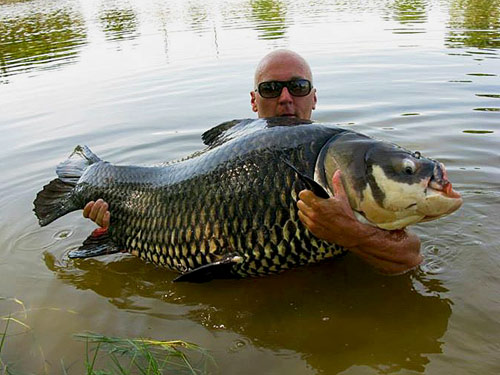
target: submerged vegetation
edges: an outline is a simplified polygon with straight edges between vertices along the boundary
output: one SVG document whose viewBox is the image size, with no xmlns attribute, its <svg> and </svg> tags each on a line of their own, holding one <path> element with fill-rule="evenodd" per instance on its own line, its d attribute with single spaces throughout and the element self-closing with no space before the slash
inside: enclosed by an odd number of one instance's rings
<svg viewBox="0 0 500 375">
<path fill-rule="evenodd" d="M 111 337 L 95 333 L 82 333 L 74 335 L 75 339 L 85 343 L 85 350 L 83 368 L 85 375 L 130 375 L 134 374 L 149 375 L 166 375 L 170 374 L 203 375 L 213 373 L 216 365 L 214 360 L 207 350 L 195 344 L 179 340 L 166 341 L 141 338 L 127 338 Z M 29 310 L 26 309 L 23 302 L 15 298 L 6 298 L 0 297 L 0 301 L 8 301 L 13 302 L 21 306 L 21 310 L 6 316 L 0 316 L 0 375 L 17 375 L 25 372 L 18 372 L 16 367 L 21 364 L 22 358 L 19 359 L 19 363 L 8 363 L 5 359 L 5 349 L 9 344 L 9 336 L 17 335 L 9 331 L 9 326 L 14 323 L 26 330 L 24 334 L 32 328 L 22 321 L 27 319 Z M 74 373 L 73 367 L 83 367 L 72 365 L 71 370 L 65 365 L 63 357 L 60 361 L 62 375 Z M 49 374 L 50 370 L 46 367 L 44 373 Z M 40 356 L 44 357 L 42 348 Z M 19 319 L 13 316 L 22 315 Z"/>
<path fill-rule="evenodd" d="M 7 320 L 5 329 L 4 329 L 3 333 L 0 333 L 1 337 L 0 342 L 0 373 L 3 374 L 8 374 L 8 368 L 6 364 L 5 365 L 2 359 L 2 350 L 4 346 L 6 336 L 8 328 L 9 322 L 11 320 Z"/>
<path fill-rule="evenodd" d="M 98 375 L 111 374 L 115 375 L 142 374 L 147 375 L 174 374 L 189 374 L 196 375 L 209 373 L 209 367 L 215 363 L 206 350 L 194 344 L 178 340 L 170 341 L 164 341 L 144 339 L 127 339 L 112 337 L 91 333 L 75 335 L 78 339 L 85 340 L 86 346 L 86 358 L 85 363 L 86 375 Z M 108 369 L 104 370 L 98 368 L 99 357 L 104 358 Z M 186 353 L 190 354 L 190 360 Z"/>
</svg>

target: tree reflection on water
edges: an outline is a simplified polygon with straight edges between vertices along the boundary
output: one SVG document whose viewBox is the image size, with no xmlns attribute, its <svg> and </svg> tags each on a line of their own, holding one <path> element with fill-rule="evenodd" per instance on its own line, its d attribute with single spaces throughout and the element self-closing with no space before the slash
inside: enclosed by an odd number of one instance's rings
<svg viewBox="0 0 500 375">
<path fill-rule="evenodd" d="M 109 9 L 105 9 L 100 12 L 99 18 L 101 27 L 105 35 L 107 40 L 120 40 L 133 39 L 139 36 L 137 15 L 133 9 L 129 8 L 118 9 L 113 8 Z"/>
<path fill-rule="evenodd" d="M 447 46 L 451 48 L 472 47 L 483 49 L 490 48 L 500 49 L 500 0 L 455 0 L 451 2 L 449 27 L 450 29 L 445 41 Z"/>
<path fill-rule="evenodd" d="M 259 33 L 259 38 L 264 39 L 281 39 L 285 37 L 287 29 L 286 18 L 287 7 L 285 3 L 279 0 L 250 0 L 251 10 L 251 15 L 252 19 L 255 23 L 255 28 Z"/>
<path fill-rule="evenodd" d="M 427 21 L 427 9 L 429 5 L 428 1 L 422 0 L 396 0 L 387 7 L 392 12 L 392 18 L 402 24 L 415 23 L 422 23 Z"/>
<path fill-rule="evenodd" d="M 0 18 L 0 72 L 0 76 L 6 76 L 35 69 L 53 69 L 74 62 L 78 56 L 80 49 L 87 41 L 87 36 L 84 21 L 80 14 L 66 9 L 62 9 L 47 13 L 37 12 L 19 17 L 13 17 L 4 19 Z"/>
<path fill-rule="evenodd" d="M 22 0 L 0 0 L 2 10 L 0 18 L 0 78 L 40 69 L 55 69 L 76 61 L 82 46 L 90 42 L 86 29 L 95 22 L 109 42 L 128 40 L 139 38 L 141 34 L 140 14 L 143 10 L 137 4 L 99 3 L 90 18 L 85 19 L 78 9 L 70 8 L 68 4 L 57 5 L 38 2 L 32 7 L 25 6 Z M 255 31 L 259 40 L 286 40 L 290 29 L 295 23 L 299 26 L 317 22 L 342 20 L 342 14 L 372 12 L 388 21 L 395 20 L 403 27 L 391 29 L 394 34 L 405 34 L 426 33 L 429 14 L 433 3 L 425 0 L 388 0 L 370 4 L 368 8 L 366 2 L 356 1 L 332 3 L 321 1 L 312 1 L 305 3 L 288 3 L 281 0 L 243 0 L 236 5 L 200 2 L 182 2 L 176 6 L 169 3 L 161 5 L 168 10 L 143 14 L 158 18 L 152 21 L 159 24 L 158 32 L 165 34 L 171 30 L 188 32 L 193 31 L 199 34 L 214 33 L 216 54 L 219 55 L 219 32 L 224 33 L 224 28 L 242 28 Z M 472 47 L 482 49 L 498 49 L 500 45 L 500 0 L 450 0 L 443 5 L 449 8 L 448 30 L 444 36 L 445 46 L 449 48 Z M 485 53 L 487 58 L 490 51 L 478 51 L 474 53 Z"/>
</svg>

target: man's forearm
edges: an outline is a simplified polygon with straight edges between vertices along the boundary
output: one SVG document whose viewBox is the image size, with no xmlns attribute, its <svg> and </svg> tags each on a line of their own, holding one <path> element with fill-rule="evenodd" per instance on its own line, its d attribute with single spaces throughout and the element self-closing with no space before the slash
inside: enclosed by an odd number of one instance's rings
<svg viewBox="0 0 500 375">
<path fill-rule="evenodd" d="M 389 274 L 400 274 L 408 271 L 419 265 L 423 259 L 420 253 L 421 241 L 414 233 L 404 230 L 387 231 L 376 228 L 365 230 L 365 236 L 361 236 L 358 244 L 349 249 L 354 253 L 381 272 Z"/>
<path fill-rule="evenodd" d="M 299 193 L 299 200 L 297 204 L 299 209 L 298 214 L 301 221 L 316 237 L 347 248 L 380 271 L 389 274 L 398 274 L 403 273 L 415 267 L 423 261 L 420 252 L 420 239 L 414 234 L 405 230 L 387 231 L 361 222 L 357 220 L 350 206 L 344 189 L 340 179 L 340 174 L 338 170 L 334 175 L 332 181 L 335 193 L 334 197 L 327 199 L 318 198 L 312 191 L 304 190 Z"/>
</svg>

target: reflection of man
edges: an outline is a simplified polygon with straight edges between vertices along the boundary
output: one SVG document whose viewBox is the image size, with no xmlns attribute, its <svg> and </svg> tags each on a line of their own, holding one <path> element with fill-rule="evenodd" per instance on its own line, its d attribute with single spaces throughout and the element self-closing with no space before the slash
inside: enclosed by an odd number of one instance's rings
<svg viewBox="0 0 500 375">
<path fill-rule="evenodd" d="M 350 206 L 340 179 L 340 170 L 333 177 L 335 197 L 327 199 L 321 199 L 308 190 L 300 191 L 298 204 L 300 221 L 316 236 L 329 242 L 344 246 L 382 272 L 393 274 L 404 272 L 420 264 L 422 258 L 419 252 L 421 242 L 416 235 L 403 230 L 386 231 L 361 223 L 356 219 Z M 312 87 L 312 75 L 309 65 L 300 55 L 288 50 L 277 50 L 265 56 L 257 66 L 254 80 L 256 89 L 250 93 L 252 110 L 261 117 L 287 116 L 309 120 L 317 102 L 316 89 Z M 109 226 L 110 216 L 107 203 L 100 200 L 87 203 L 82 214 L 105 228 Z"/>
</svg>

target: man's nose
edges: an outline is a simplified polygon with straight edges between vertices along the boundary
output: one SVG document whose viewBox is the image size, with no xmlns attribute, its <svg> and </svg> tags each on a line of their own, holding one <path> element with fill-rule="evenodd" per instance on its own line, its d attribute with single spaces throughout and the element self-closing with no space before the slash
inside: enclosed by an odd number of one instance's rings
<svg viewBox="0 0 500 375">
<path fill-rule="evenodd" d="M 287 88 L 288 87 L 283 87 L 283 88 L 279 97 L 279 103 L 283 103 L 283 104 L 287 103 L 291 103 L 293 100 L 292 96 L 289 92 Z"/>
</svg>

